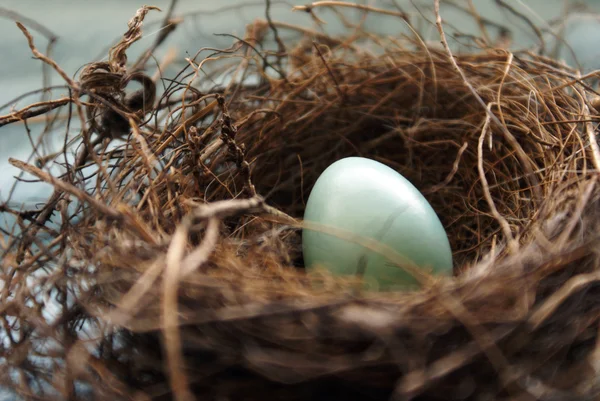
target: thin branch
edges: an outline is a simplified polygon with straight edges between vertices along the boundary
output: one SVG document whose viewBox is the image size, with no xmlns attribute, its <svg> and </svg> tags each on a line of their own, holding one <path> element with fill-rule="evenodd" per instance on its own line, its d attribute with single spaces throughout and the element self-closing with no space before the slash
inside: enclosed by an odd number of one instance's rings
<svg viewBox="0 0 600 401">
<path fill-rule="evenodd" d="M 583 287 L 588 286 L 594 282 L 600 281 L 600 272 L 597 271 L 589 274 L 581 274 L 574 277 L 565 282 L 562 286 L 544 301 L 531 315 L 528 320 L 532 330 L 536 330 L 541 324 L 545 322 L 552 313 L 570 296 L 575 292 L 579 290 Z"/>
<path fill-rule="evenodd" d="M 145 51 L 134 64 L 131 68 L 132 72 L 143 70 L 147 62 L 155 51 L 177 27 L 183 20 L 173 20 L 172 16 L 178 0 L 172 0 L 162 23 L 157 37 L 152 46 Z"/>
<path fill-rule="evenodd" d="M 55 71 L 59 73 L 59 74 L 72 89 L 78 91 L 80 90 L 79 84 L 71 79 L 61 67 L 53 60 L 45 56 L 45 55 L 38 51 L 33 42 L 33 38 L 24 25 L 17 21 L 16 24 L 23 33 L 27 39 L 30 48 L 35 57 L 39 59 L 53 67 Z"/>
<path fill-rule="evenodd" d="M 282 72 L 283 70 L 281 63 L 281 59 L 286 53 L 286 48 L 284 44 L 279 35 L 277 28 L 273 23 L 270 12 L 271 8 L 271 0 L 266 0 L 266 4 L 265 11 L 267 21 L 269 26 L 273 33 L 278 46 L 278 56 L 277 54 L 278 62 L 278 67 Z"/>
<path fill-rule="evenodd" d="M 337 79 L 330 68 L 319 47 L 317 43 L 313 41 L 313 45 L 319 55 L 319 56 L 327 70 L 334 83 L 334 85 L 339 96 L 342 101 L 345 101 L 346 99 L 345 93 L 340 89 L 339 83 Z"/>
<path fill-rule="evenodd" d="M 525 172 L 525 177 L 529 182 L 535 198 L 538 203 L 542 201 L 542 196 L 539 181 L 534 172 L 535 171 L 530 160 L 516 139 L 486 105 L 486 104 L 468 80 L 462 70 L 459 66 L 449 46 L 443 29 L 440 11 L 440 0 L 434 0 L 434 8 L 436 16 L 436 24 L 443 46 L 446 51 L 453 66 L 460 76 L 463 82 L 475 98 L 478 103 L 482 106 L 490 118 L 492 122 L 498 126 L 502 132 L 505 138 L 515 150 L 518 158 Z"/>
<path fill-rule="evenodd" d="M 307 5 L 301 6 L 296 6 L 292 8 L 292 11 L 300 11 L 311 12 L 313 8 L 324 7 L 345 7 L 358 9 L 364 11 L 399 17 L 403 19 L 408 19 L 408 15 L 403 12 L 394 11 L 365 5 L 361 4 L 356 4 L 347 2 L 339 1 L 318 1 Z"/>
<path fill-rule="evenodd" d="M 0 127 L 16 122 L 24 120 L 44 114 L 50 111 L 63 106 L 74 100 L 71 98 L 63 98 L 60 99 L 44 102 L 35 103 L 5 116 L 0 116 Z"/>
<path fill-rule="evenodd" d="M 289 83 L 288 79 L 286 75 L 281 68 L 275 68 L 266 58 L 259 50 L 248 41 L 238 37 L 232 34 L 215 34 L 215 36 L 230 37 L 234 38 L 243 44 L 251 48 L 257 55 L 263 61 L 264 67 L 269 67 L 278 73 L 282 80 L 283 80 L 287 83 Z"/>
<path fill-rule="evenodd" d="M 181 267 L 182 261 L 187 243 L 189 227 L 191 222 L 188 220 L 187 224 L 183 224 L 178 227 L 171 241 L 166 257 L 166 267 L 163 284 L 163 294 L 161 316 L 162 314 L 164 344 L 166 351 L 166 356 L 168 367 L 170 385 L 175 397 L 176 401 L 190 401 L 194 399 L 189 387 L 189 382 L 185 370 L 185 362 L 182 353 L 182 345 L 179 327 L 178 296 L 178 291 Z"/>
<path fill-rule="evenodd" d="M 111 219 L 124 222 L 126 226 L 146 240 L 151 243 L 157 243 L 152 236 L 146 229 L 142 228 L 138 222 L 129 214 L 113 208 L 101 202 L 94 198 L 85 191 L 58 179 L 36 167 L 13 158 L 9 158 L 9 163 L 15 167 L 33 175 L 46 182 L 54 186 L 57 190 L 71 194 L 81 201 L 89 204 L 98 211 Z"/>
<path fill-rule="evenodd" d="M 518 249 L 518 243 L 514 238 L 509 224 L 505 218 L 499 213 L 491 194 L 483 165 L 483 144 L 489 129 L 490 121 L 491 120 L 489 114 L 488 114 L 481 132 L 478 143 L 477 161 L 477 166 L 484 193 L 484 196 L 493 216 L 499 223 L 511 249 L 515 253 Z M 490 111 L 493 103 L 491 103 L 485 108 Z"/>
<path fill-rule="evenodd" d="M 31 27 L 34 30 L 45 36 L 50 42 L 54 42 L 58 39 L 58 35 L 56 34 L 48 28 L 34 20 L 12 10 L 9 10 L 3 7 L 0 7 L 0 15 L 3 15 L 12 20 L 16 22 L 20 21 Z"/>
<path fill-rule="evenodd" d="M 250 197 L 256 197 L 256 190 L 251 179 L 251 175 L 250 166 L 245 157 L 245 150 L 243 147 L 243 143 L 241 146 L 236 143 L 235 138 L 237 131 L 237 127 L 234 125 L 226 107 L 224 99 L 221 95 L 216 98 L 222 111 L 221 130 L 221 140 L 227 145 L 229 153 L 235 161 L 237 167 L 245 181 L 244 185 L 247 192 Z"/>
<path fill-rule="evenodd" d="M 505 0 L 495 0 L 496 4 L 506 9 L 514 15 L 519 18 L 523 20 L 534 32 L 538 39 L 540 43 L 539 54 L 544 54 L 546 45 L 543 35 L 541 31 L 527 16 L 522 13 L 518 11 L 513 7 L 507 4 Z"/>
</svg>

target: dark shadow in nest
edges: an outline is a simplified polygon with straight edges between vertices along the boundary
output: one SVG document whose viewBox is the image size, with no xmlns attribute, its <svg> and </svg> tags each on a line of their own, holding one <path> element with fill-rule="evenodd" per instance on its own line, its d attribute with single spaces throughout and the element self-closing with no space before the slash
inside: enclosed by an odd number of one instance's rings
<svg viewBox="0 0 600 401">
<path fill-rule="evenodd" d="M 407 61 L 401 69 L 386 71 L 384 66 L 372 72 L 341 66 L 335 72 L 347 90 L 343 99 L 336 99 L 327 81 L 310 89 L 320 94 L 318 101 L 307 92 L 298 104 L 289 103 L 280 107 L 285 116 L 283 125 L 269 118 L 259 120 L 239 131 L 238 140 L 248 147 L 248 159 L 253 161 L 253 180 L 258 192 L 266 197 L 267 202 L 293 216 L 301 218 L 311 189 L 319 175 L 327 166 L 343 157 L 360 156 L 377 160 L 393 168 L 414 184 L 426 196 L 447 230 L 457 267 L 477 262 L 496 244 L 504 242 L 505 238 L 485 199 L 478 169 L 478 142 L 485 124 L 486 114 L 465 87 L 456 82 L 456 77 L 446 81 L 444 74 L 453 75 L 448 62 L 436 63 L 436 74 L 432 73 L 428 64 L 411 64 Z M 482 157 L 491 195 L 501 216 L 510 216 L 512 235 L 519 236 L 542 203 L 535 199 L 523 167 L 498 127 L 492 127 L 485 136 Z M 560 149 L 558 145 L 542 150 L 531 135 L 523 135 L 518 131 L 529 129 L 524 121 L 513 132 L 523 151 L 531 156 L 532 165 L 539 167 L 550 154 L 556 154 Z M 503 60 L 491 58 L 481 62 L 481 67 L 489 69 L 489 76 L 479 71 L 476 78 L 481 86 L 483 101 L 493 101 L 498 85 L 493 64 L 502 69 Z M 513 106 L 522 107 L 527 101 L 522 92 L 511 84 L 504 89 L 504 96 L 511 98 L 516 94 Z M 546 192 L 551 184 L 541 172 L 542 192 Z"/>
</svg>

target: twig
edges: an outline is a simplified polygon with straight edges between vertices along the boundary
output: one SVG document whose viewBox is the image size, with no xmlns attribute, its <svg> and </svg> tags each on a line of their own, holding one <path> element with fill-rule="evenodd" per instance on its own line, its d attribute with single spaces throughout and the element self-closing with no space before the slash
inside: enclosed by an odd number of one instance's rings
<svg viewBox="0 0 600 401">
<path fill-rule="evenodd" d="M 509 29 L 505 26 L 500 24 L 496 21 L 486 18 L 478 14 L 477 10 L 472 7 L 471 4 L 467 7 L 457 3 L 452 0 L 444 0 L 444 4 L 456 8 L 456 9 L 468 14 L 473 15 L 473 11 L 477 13 L 476 17 L 478 24 L 482 24 L 485 26 L 490 26 L 496 28 L 501 32 L 509 32 Z M 472 0 L 468 0 L 468 3 L 473 3 Z"/>
<path fill-rule="evenodd" d="M 313 41 L 313 45 L 317 52 L 318 52 L 319 56 L 323 63 L 329 73 L 329 74 L 332 79 L 337 92 L 340 97 L 340 100 L 345 101 L 346 99 L 345 93 L 340 89 L 339 83 L 337 79 L 330 68 L 323 55 L 317 43 Z"/>
<path fill-rule="evenodd" d="M 211 112 L 217 106 L 217 102 L 218 101 L 214 100 L 206 106 L 187 119 L 176 128 L 174 132 L 170 133 L 166 139 L 160 143 L 159 147 L 156 149 L 155 154 L 160 155 L 177 137 L 179 135 L 195 122 L 203 118 Z"/>
<path fill-rule="evenodd" d="M 472 15 L 476 20 L 480 30 L 486 43 L 486 46 L 489 46 L 492 42 L 484 22 L 482 18 L 478 12 L 474 4 L 473 5 L 473 0 L 468 0 L 467 2 L 471 13 Z"/>
<path fill-rule="evenodd" d="M 139 143 L 141 147 L 143 157 L 147 170 L 149 175 L 157 162 L 155 155 L 151 151 L 145 139 L 141 134 L 139 128 L 133 118 L 129 118 L 129 123 L 131 127 L 133 136 Z"/>
<path fill-rule="evenodd" d="M 600 171 L 600 148 L 597 141 L 597 132 L 593 124 L 589 107 L 585 100 L 586 98 L 586 94 L 577 89 L 574 89 L 579 93 L 582 100 L 582 107 L 583 115 L 582 115 L 585 127 L 585 131 L 588 137 L 589 144 L 592 151 L 592 162 L 596 171 Z"/>
<path fill-rule="evenodd" d="M 242 213 L 258 212 L 259 211 L 264 210 L 264 200 L 258 196 L 246 199 L 235 199 L 213 202 L 207 205 L 202 205 L 193 212 L 193 216 L 198 219 L 207 219 L 213 217 L 221 218 L 236 215 Z"/>
<path fill-rule="evenodd" d="M 596 281 L 600 281 L 600 272 L 597 271 L 589 274 L 580 274 L 570 279 L 566 282 L 556 291 L 543 302 L 531 315 L 527 321 L 531 324 L 532 330 L 536 330 L 569 296 L 583 287 L 587 286 Z"/>
<path fill-rule="evenodd" d="M 485 110 L 492 122 L 500 128 L 505 138 L 511 145 L 515 149 L 517 156 L 525 171 L 526 180 L 530 181 L 530 185 L 536 200 L 539 204 L 542 200 L 542 196 L 539 182 L 530 161 L 522 148 L 516 139 L 492 112 L 468 80 L 462 70 L 459 66 L 449 46 L 443 29 L 440 11 L 440 0 L 434 0 L 434 8 L 436 16 L 436 24 L 443 46 L 446 51 L 453 66 L 460 76 L 463 82 L 476 99 Z"/>
<path fill-rule="evenodd" d="M 541 31 L 527 16 L 522 13 L 518 11 L 513 7 L 507 4 L 505 0 L 494 0 L 498 5 L 506 9 L 518 18 L 522 19 L 525 23 L 529 25 L 534 32 L 538 38 L 540 45 L 539 54 L 544 54 L 546 45 Z"/>
<path fill-rule="evenodd" d="M 510 392 L 518 393 L 525 391 L 515 378 L 515 372 L 510 370 L 511 365 L 507 357 L 503 353 L 494 335 L 483 325 L 478 322 L 476 317 L 472 314 L 460 299 L 449 292 L 441 291 L 439 299 L 440 305 L 445 308 L 466 328 L 496 371 L 503 385 L 509 388 Z"/>
<path fill-rule="evenodd" d="M 309 29 L 305 27 L 300 25 L 296 25 L 284 22 L 278 21 L 273 21 L 273 25 L 277 27 L 291 30 L 299 32 L 310 37 L 314 37 L 327 44 L 339 46 L 346 46 L 350 48 L 354 48 L 354 46 L 346 43 L 342 39 L 337 39 L 321 32 Z"/>
<path fill-rule="evenodd" d="M 488 114 L 481 132 L 478 143 L 477 166 L 484 193 L 484 196 L 493 216 L 497 220 L 501 227 L 511 249 L 515 253 L 518 249 L 518 245 L 513 236 L 510 226 L 505 218 L 499 213 L 491 195 L 483 164 L 483 144 L 490 125 L 490 118 Z M 489 111 L 494 103 L 491 103 L 486 107 Z"/>
<path fill-rule="evenodd" d="M 47 173 L 36 167 L 15 159 L 9 157 L 9 163 L 15 167 L 33 175 L 57 188 L 74 196 L 82 201 L 87 202 L 100 212 L 104 214 L 108 217 L 117 220 L 122 220 L 123 215 L 114 209 L 100 202 L 92 197 L 84 191 L 68 183 L 57 179 L 48 173 Z"/>
<path fill-rule="evenodd" d="M 409 17 L 403 12 L 399 12 L 365 5 L 346 2 L 340 1 L 317 1 L 319 2 L 314 2 L 308 5 L 300 6 L 296 6 L 292 8 L 292 11 L 300 11 L 311 12 L 313 8 L 324 7 L 344 7 L 353 8 L 365 11 L 377 13 L 387 15 L 399 17 L 403 19 L 407 19 Z"/>
<path fill-rule="evenodd" d="M 216 34 L 213 36 L 231 37 L 239 41 L 238 42 L 250 47 L 263 62 L 264 67 L 262 68 L 268 67 L 272 69 L 278 73 L 281 79 L 287 83 L 289 83 L 289 81 L 281 66 L 276 67 L 272 65 L 262 53 L 253 45 L 248 41 L 232 34 L 220 33 L 222 34 Z"/>
<path fill-rule="evenodd" d="M 83 132 L 82 134 L 86 145 L 89 143 L 89 134 L 86 128 L 86 123 L 84 115 L 83 106 L 79 98 L 81 88 L 79 84 L 71 79 L 61 67 L 53 60 L 39 52 L 35 46 L 33 38 L 25 26 L 18 22 L 15 23 L 23 33 L 27 40 L 30 49 L 34 55 L 36 57 L 53 68 L 68 84 L 72 93 L 71 100 L 75 103 Z M 55 189 L 53 194 L 46 204 L 43 210 L 36 219 L 37 225 L 44 225 L 50 217 L 63 193 Z M 18 259 L 22 259 L 24 250 L 29 247 L 39 227 L 32 227 L 32 233 L 29 233 L 30 237 L 21 244 Z"/>
<path fill-rule="evenodd" d="M 179 281 L 182 261 L 186 247 L 190 221 L 188 221 L 178 227 L 171 241 L 166 257 L 166 268 L 164 276 L 163 287 L 162 313 L 164 344 L 166 351 L 166 356 L 171 387 L 177 401 L 190 401 L 194 399 L 190 390 L 187 376 L 185 372 L 185 364 L 182 353 L 182 344 L 179 329 L 178 294 Z"/>
<path fill-rule="evenodd" d="M 155 51 L 177 27 L 182 20 L 176 21 L 172 19 L 173 13 L 178 0 L 171 0 L 171 2 L 162 23 L 157 37 L 153 44 L 141 55 L 131 68 L 132 72 L 143 70 L 147 62 Z"/>
<path fill-rule="evenodd" d="M 24 120 L 44 114 L 50 111 L 63 106 L 74 100 L 71 98 L 61 98 L 63 99 L 52 100 L 44 102 L 35 103 L 21 109 L 5 116 L 0 116 L 0 127 L 16 122 Z"/>
<path fill-rule="evenodd" d="M 19 101 L 29 96 L 42 92 L 46 90 L 63 89 L 68 89 L 68 85 L 55 85 L 48 87 L 34 90 L 23 93 L 20 95 L 3 104 L 0 106 L 0 110 L 1 110 L 8 107 L 13 105 Z"/>
<path fill-rule="evenodd" d="M 17 21 L 16 24 L 23 33 L 27 39 L 30 48 L 35 57 L 39 59 L 53 67 L 71 88 L 76 91 L 80 90 L 79 84 L 71 79 L 61 67 L 53 60 L 47 57 L 37 50 L 33 42 L 33 38 L 24 25 Z"/>
<path fill-rule="evenodd" d="M 181 279 L 183 279 L 198 269 L 207 262 L 210 255 L 214 249 L 216 247 L 219 235 L 219 228 L 220 220 L 215 217 L 210 217 L 208 220 L 206 231 L 202 242 L 200 246 L 185 257 L 181 263 Z"/>
<path fill-rule="evenodd" d="M 131 45 L 136 42 L 142 37 L 142 32 L 141 30 L 146 14 L 153 10 L 161 11 L 159 7 L 145 5 L 137 10 L 136 14 L 131 19 L 128 23 L 128 30 L 117 44 L 109 50 L 109 63 L 111 66 L 113 72 L 124 72 L 126 66 L 127 58 L 126 52 Z"/>
<path fill-rule="evenodd" d="M 250 199 L 240 200 L 228 200 L 200 206 L 193 213 L 189 215 L 177 229 L 172 239 L 167 253 L 166 262 L 167 266 L 164 279 L 162 309 L 163 331 L 167 353 L 167 361 L 169 366 L 171 386 L 175 394 L 177 400 L 192 400 L 188 380 L 185 374 L 181 338 L 179 331 L 179 319 L 177 299 L 179 281 L 195 271 L 206 262 L 217 243 L 219 232 L 219 219 L 240 213 L 263 209 L 264 204 L 262 198 L 256 196 Z M 184 254 L 190 229 L 194 218 L 208 219 L 207 230 L 201 245 L 184 258 Z"/>
<path fill-rule="evenodd" d="M 278 53 L 277 57 L 278 61 L 277 60 L 279 70 L 283 71 L 281 62 L 281 58 L 286 54 L 286 48 L 284 44 L 279 35 L 277 28 L 273 23 L 270 13 L 271 5 L 271 0 L 266 0 L 265 14 L 269 26 L 273 33 L 278 46 Z"/>
<path fill-rule="evenodd" d="M 559 248 L 563 247 L 567 244 L 568 240 L 576 226 L 582 221 L 582 216 L 585 209 L 589 204 L 590 199 L 595 191 L 599 173 L 596 173 L 591 179 L 581 194 L 573 211 L 568 221 L 563 228 L 561 234 L 554 244 L 560 244 Z"/>
<path fill-rule="evenodd" d="M 45 26 L 32 19 L 25 16 L 12 10 L 0 7 L 0 15 L 3 15 L 16 22 L 18 21 L 27 25 L 32 29 L 43 35 L 49 40 L 46 48 L 46 54 L 50 55 L 53 48 L 59 37 L 59 36 Z M 48 64 L 42 64 L 43 85 L 41 98 L 41 102 L 45 100 L 45 96 L 47 92 L 51 87 L 48 85 L 49 81 L 49 74 L 47 70 Z"/>
<path fill-rule="evenodd" d="M 16 22 L 21 21 L 29 26 L 34 30 L 40 33 L 46 37 L 51 42 L 55 41 L 59 36 L 48 28 L 39 23 L 34 20 L 12 10 L 7 9 L 3 7 L 0 7 L 0 15 L 3 15 L 11 19 Z"/>
<path fill-rule="evenodd" d="M 237 167 L 244 178 L 246 191 L 250 197 L 256 197 L 256 190 L 251 179 L 250 165 L 245 158 L 245 149 L 236 143 L 235 138 L 237 131 L 237 127 L 235 127 L 227 110 L 223 96 L 218 96 L 217 99 L 219 105 L 222 111 L 221 138 L 228 148 L 230 154 L 235 160 Z"/>
<path fill-rule="evenodd" d="M 446 186 L 450 183 L 457 172 L 459 168 L 462 155 L 468 147 L 468 142 L 464 142 L 460 149 L 459 149 L 451 171 L 446 177 L 443 182 L 435 185 L 428 189 L 423 191 L 424 194 L 428 194 L 436 192 Z"/>
<path fill-rule="evenodd" d="M 429 386 L 441 380 L 466 365 L 481 354 L 482 350 L 480 342 L 473 340 L 473 341 L 457 350 L 450 353 L 430 363 L 427 367 L 413 370 L 404 375 L 399 381 L 395 389 L 395 393 L 404 396 L 399 399 L 412 399 L 419 395 Z M 490 345 L 496 344 L 514 331 L 514 328 L 501 328 L 490 333 Z"/>
<path fill-rule="evenodd" d="M 89 204 L 107 217 L 114 220 L 124 222 L 127 226 L 146 240 L 151 243 L 157 243 L 148 231 L 140 227 L 139 223 L 132 219 L 130 215 L 117 210 L 97 200 L 84 191 L 70 184 L 58 179 L 36 167 L 15 159 L 9 157 L 9 163 L 16 167 L 37 177 L 43 181 L 52 185 L 59 190 L 71 194 L 80 200 Z"/>
</svg>

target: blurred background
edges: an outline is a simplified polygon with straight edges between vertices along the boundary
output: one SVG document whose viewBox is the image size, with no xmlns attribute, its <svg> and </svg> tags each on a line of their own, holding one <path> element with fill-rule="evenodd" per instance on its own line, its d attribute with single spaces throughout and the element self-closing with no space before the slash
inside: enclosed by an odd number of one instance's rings
<svg viewBox="0 0 600 401">
<path fill-rule="evenodd" d="M 49 70 L 44 79 L 41 61 L 33 59 L 24 37 L 13 21 L 20 20 L 30 29 L 40 50 L 46 51 L 50 39 L 54 38 L 50 54 L 69 75 L 76 76 L 80 67 L 89 62 L 106 58 L 109 49 L 127 29 L 127 22 L 143 4 L 156 5 L 164 12 L 150 12 L 144 24 L 144 37 L 129 50 L 129 59 L 133 60 L 155 40 L 171 0 L 106 0 L 100 1 L 56 0 L 51 2 L 38 0 L 2 0 L 0 4 L 0 88 L 1 115 L 9 114 L 11 108 L 20 108 L 42 99 L 42 94 L 38 93 L 16 100 L 18 96 L 45 86 L 64 84 L 60 78 Z M 572 1 L 562 0 L 457 0 L 443 4 L 442 13 L 449 33 L 454 34 L 459 27 L 463 37 L 480 32 L 476 21 L 468 13 L 469 7 L 474 7 L 482 18 L 509 30 L 511 35 L 510 48 L 517 50 L 528 48 L 540 49 L 540 32 L 544 39 L 544 51 L 586 72 L 600 67 L 600 18 L 595 13 L 600 13 L 600 0 Z M 234 38 L 214 35 L 222 32 L 243 36 L 246 25 L 255 19 L 265 17 L 265 0 L 228 0 L 219 2 L 203 0 L 181 0 L 176 3 L 174 15 L 183 17 L 183 21 L 156 54 L 148 65 L 154 70 L 169 49 L 177 52 L 179 63 L 171 66 L 172 72 L 181 67 L 184 57 L 193 55 L 202 47 L 226 48 L 233 43 Z M 8 157 L 31 161 L 33 145 L 43 132 L 45 124 L 42 118 L 27 124 L 19 123 L 0 127 L 0 202 L 10 198 L 11 205 L 23 203 L 24 208 L 33 208 L 50 194 L 52 188 L 42 183 L 13 186 L 19 171 L 8 164 Z M 406 11 L 426 39 L 439 41 L 433 22 L 432 0 L 372 0 L 358 3 Z M 306 2 L 272 0 L 271 14 L 274 19 L 313 28 L 314 22 L 307 13 L 293 12 L 292 7 Z M 406 31 L 407 27 L 398 18 L 372 14 L 364 22 L 366 29 L 376 33 L 394 35 Z M 45 134 L 39 148 L 44 153 L 60 150 L 66 130 L 62 127 L 54 133 Z M 319 9 L 317 14 L 329 23 L 324 27 L 328 33 L 341 34 L 345 27 L 331 11 Z M 350 10 L 348 16 L 358 22 L 364 14 L 356 10 Z M 60 88 L 43 96 L 57 98 L 67 93 Z M 525 20 L 535 24 L 540 30 L 536 33 Z M 74 124 L 68 134 L 74 136 L 78 130 Z M 461 43 L 458 36 L 454 36 L 455 46 Z M 8 223 L 6 215 L 0 225 Z"/>
</svg>

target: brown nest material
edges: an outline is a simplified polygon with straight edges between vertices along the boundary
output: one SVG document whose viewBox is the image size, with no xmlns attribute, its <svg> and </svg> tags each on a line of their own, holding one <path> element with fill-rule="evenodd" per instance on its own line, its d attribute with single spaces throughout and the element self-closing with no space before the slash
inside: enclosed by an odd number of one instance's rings
<svg viewBox="0 0 600 401">
<path fill-rule="evenodd" d="M 452 54 L 438 19 L 442 45 L 428 45 L 417 37 L 384 39 L 365 34 L 338 39 L 305 29 L 300 40 L 283 42 L 276 32 L 299 28 L 259 20 L 231 48 L 192 58 L 151 109 L 139 103 L 154 97 L 126 95 L 128 82 L 143 71 L 130 69 L 123 54 L 137 38 L 146 9 L 138 14 L 107 63 L 88 65 L 78 82 L 65 77 L 73 95 L 2 116 L 2 125 L 72 103 L 73 122 L 81 115 L 83 147 L 59 177 L 19 160 L 11 163 L 53 185 L 55 192 L 45 206 L 31 212 L 2 208 L 18 217 L 20 228 L 2 241 L 2 383 L 27 398 L 103 399 L 334 400 L 593 400 L 599 395 L 600 239 L 599 186 L 600 154 L 596 140 L 595 92 L 576 71 L 540 55 L 487 47 L 470 54 Z M 404 175 L 425 194 L 447 229 L 456 262 L 456 277 L 426 280 L 420 291 L 408 293 L 357 292 L 355 283 L 325 274 L 309 281 L 301 260 L 300 220 L 311 186 L 329 163 L 352 154 L 381 161 Z M 212 85 L 202 71 L 216 62 L 228 85 Z M 273 31 L 278 51 L 260 50 L 260 44 Z M 366 38 L 386 48 L 374 55 L 358 40 Z M 114 142 L 126 121 L 132 129 L 121 142 Z M 49 300 L 55 300 L 56 318 L 46 316 Z M 35 56 L 52 64 L 31 43 Z"/>
</svg>

